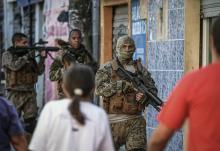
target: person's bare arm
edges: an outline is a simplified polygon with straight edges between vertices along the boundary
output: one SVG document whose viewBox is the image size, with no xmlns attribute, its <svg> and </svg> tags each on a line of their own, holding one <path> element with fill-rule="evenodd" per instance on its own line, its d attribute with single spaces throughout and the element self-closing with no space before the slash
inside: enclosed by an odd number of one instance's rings
<svg viewBox="0 0 220 151">
<path fill-rule="evenodd" d="M 15 149 L 17 151 L 27 151 L 27 143 L 26 139 L 24 135 L 14 135 L 12 136 L 11 137 L 11 143 Z"/>
<path fill-rule="evenodd" d="M 169 128 L 164 125 L 160 123 L 156 129 L 153 133 L 150 139 L 149 143 L 148 148 L 147 150 L 152 151 L 160 151 L 164 150 L 168 141 L 173 134 L 174 132 L 174 130 Z"/>
</svg>

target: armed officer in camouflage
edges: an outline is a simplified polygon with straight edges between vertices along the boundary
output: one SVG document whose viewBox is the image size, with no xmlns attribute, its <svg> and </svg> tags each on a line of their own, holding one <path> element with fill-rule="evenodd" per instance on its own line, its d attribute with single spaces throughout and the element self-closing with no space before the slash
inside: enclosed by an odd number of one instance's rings
<svg viewBox="0 0 220 151">
<path fill-rule="evenodd" d="M 58 43 L 61 47 L 63 50 L 63 52 L 61 56 L 57 56 L 54 60 L 50 68 L 49 77 L 51 81 L 55 81 L 59 82 L 57 84 L 58 98 L 60 99 L 65 97 L 62 88 L 62 75 L 65 70 L 70 64 L 79 63 L 86 64 L 90 66 L 91 66 L 95 73 L 98 68 L 98 65 L 94 60 L 89 52 L 87 51 L 82 43 L 82 34 L 80 30 L 78 29 L 74 29 L 70 32 L 69 37 L 69 43 L 61 42 L 58 41 Z"/>
<path fill-rule="evenodd" d="M 46 53 L 41 51 L 39 62 L 35 61 L 35 51 L 24 51 L 24 53 L 17 53 L 15 47 L 28 47 L 28 40 L 27 36 L 21 33 L 15 33 L 12 38 L 13 46 L 3 53 L 2 62 L 5 74 L 6 80 L 7 98 L 13 102 L 17 110 L 18 114 L 23 116 L 23 119 L 25 124 L 25 128 L 26 132 L 32 134 L 35 127 L 38 110 L 37 104 L 36 97 L 35 85 L 38 79 L 38 75 L 43 74 L 45 68 L 44 63 Z"/>
<path fill-rule="evenodd" d="M 134 53 L 135 49 L 135 44 L 132 38 L 128 36 L 123 36 L 118 39 L 116 47 L 116 58 L 100 67 L 96 74 L 96 91 L 97 95 L 102 96 L 103 100 L 103 107 L 107 112 L 109 116 L 115 148 L 117 151 L 121 145 L 125 144 L 126 150 L 131 151 L 145 151 L 146 141 L 146 122 L 142 114 L 149 99 L 136 89 L 134 87 L 130 82 L 125 80 L 118 75 L 116 71 L 119 66 L 123 66 L 125 70 L 130 72 L 136 76 L 142 78 L 149 91 L 153 93 L 153 94 L 157 94 L 157 90 L 155 86 L 155 83 L 150 74 L 142 65 L 139 60 L 133 60 L 132 57 Z"/>
</svg>

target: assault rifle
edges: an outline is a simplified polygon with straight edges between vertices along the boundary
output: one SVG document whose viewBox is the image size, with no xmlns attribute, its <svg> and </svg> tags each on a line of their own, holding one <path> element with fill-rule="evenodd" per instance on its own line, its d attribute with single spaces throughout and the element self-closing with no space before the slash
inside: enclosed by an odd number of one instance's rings
<svg viewBox="0 0 220 151">
<path fill-rule="evenodd" d="M 42 46 L 36 46 L 32 47 L 12 47 L 7 50 L 14 54 L 21 55 L 25 54 L 31 51 L 46 51 L 46 53 L 51 52 L 56 52 L 60 50 L 60 48 L 56 47 L 52 47 L 50 46 L 46 47 Z"/>
<path fill-rule="evenodd" d="M 59 39 L 56 39 L 57 44 L 63 49 L 65 50 L 71 48 L 71 47 L 70 43 L 58 38 Z"/>
<path fill-rule="evenodd" d="M 142 79 L 140 79 L 140 78 L 133 75 L 129 71 L 125 70 L 121 64 L 120 63 L 118 59 L 117 60 L 117 61 L 119 65 L 117 70 L 116 71 L 116 72 L 118 75 L 120 77 L 126 80 L 127 80 L 132 83 L 135 88 L 140 91 L 145 95 L 150 98 L 149 100 L 149 104 L 153 106 L 157 111 L 160 111 L 160 106 L 164 105 L 163 104 L 163 101 L 158 97 L 151 93 L 145 85 Z"/>
<path fill-rule="evenodd" d="M 43 45 L 49 43 L 46 41 L 42 41 L 44 40 L 40 39 L 39 42 L 33 44 L 33 46 L 25 47 L 11 47 L 7 50 L 14 54 L 21 55 L 23 55 L 31 51 L 46 51 L 46 53 L 51 52 L 56 52 L 60 50 L 60 48 L 56 47 L 46 46 L 42 46 Z M 40 46 L 36 46 L 38 45 L 42 45 Z"/>
</svg>

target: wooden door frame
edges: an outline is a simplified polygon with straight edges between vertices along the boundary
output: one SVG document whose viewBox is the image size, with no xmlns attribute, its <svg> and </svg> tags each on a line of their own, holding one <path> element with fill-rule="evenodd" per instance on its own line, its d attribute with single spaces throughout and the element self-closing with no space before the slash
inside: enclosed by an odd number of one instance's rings
<svg viewBox="0 0 220 151">
<path fill-rule="evenodd" d="M 128 5 L 128 33 L 130 36 L 131 32 L 131 0 L 116 0 L 118 1 L 112 0 L 102 0 L 101 3 L 101 42 L 100 63 L 102 64 L 112 59 L 112 30 L 113 24 L 112 20 L 113 16 L 113 8 L 114 6 L 125 5 L 123 4 Z"/>
<path fill-rule="evenodd" d="M 184 71 L 185 73 L 199 68 L 200 56 L 200 9 L 201 1 L 199 0 L 184 0 L 185 9 L 184 12 L 185 17 L 184 20 L 184 45 Z M 183 128 L 183 150 L 186 151 L 188 147 L 188 131 L 189 127 L 188 120 L 186 120 L 184 125 Z"/>
</svg>

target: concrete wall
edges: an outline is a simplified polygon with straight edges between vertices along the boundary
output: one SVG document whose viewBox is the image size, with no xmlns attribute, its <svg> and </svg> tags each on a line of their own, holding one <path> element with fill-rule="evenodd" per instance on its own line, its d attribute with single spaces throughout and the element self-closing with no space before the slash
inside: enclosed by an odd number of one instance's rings
<svg viewBox="0 0 220 151">
<path fill-rule="evenodd" d="M 147 14 L 146 43 L 146 66 L 151 73 L 156 83 L 156 85 L 159 91 L 159 97 L 165 101 L 168 95 L 173 88 L 176 83 L 182 76 L 184 72 L 184 0 L 149 0 L 144 7 L 147 9 Z M 147 133 L 148 139 L 155 128 L 158 124 L 156 118 L 158 112 L 153 108 L 150 105 L 147 110 Z M 178 131 L 172 139 L 167 148 L 167 150 L 172 151 L 172 150 L 179 151 L 183 149 L 183 136 L 182 131 Z M 133 0 L 132 3 L 139 3 L 139 17 L 142 13 L 141 11 L 143 7 L 142 0 Z M 132 13 L 136 13 L 133 9 Z"/>
<path fill-rule="evenodd" d="M 156 82 L 157 87 L 159 91 L 159 96 L 164 102 L 176 83 L 181 77 L 184 71 L 184 0 L 161 0 L 157 1 L 153 0 L 149 0 L 148 9 L 148 39 L 147 43 L 148 47 L 148 68 Z M 157 112 L 151 107 L 149 107 L 147 113 L 147 125 L 148 137 L 149 137 L 157 124 L 156 118 Z M 178 131 L 172 139 L 167 148 L 170 151 L 174 150 L 178 151 L 183 149 L 183 136 L 181 131 Z"/>
</svg>

